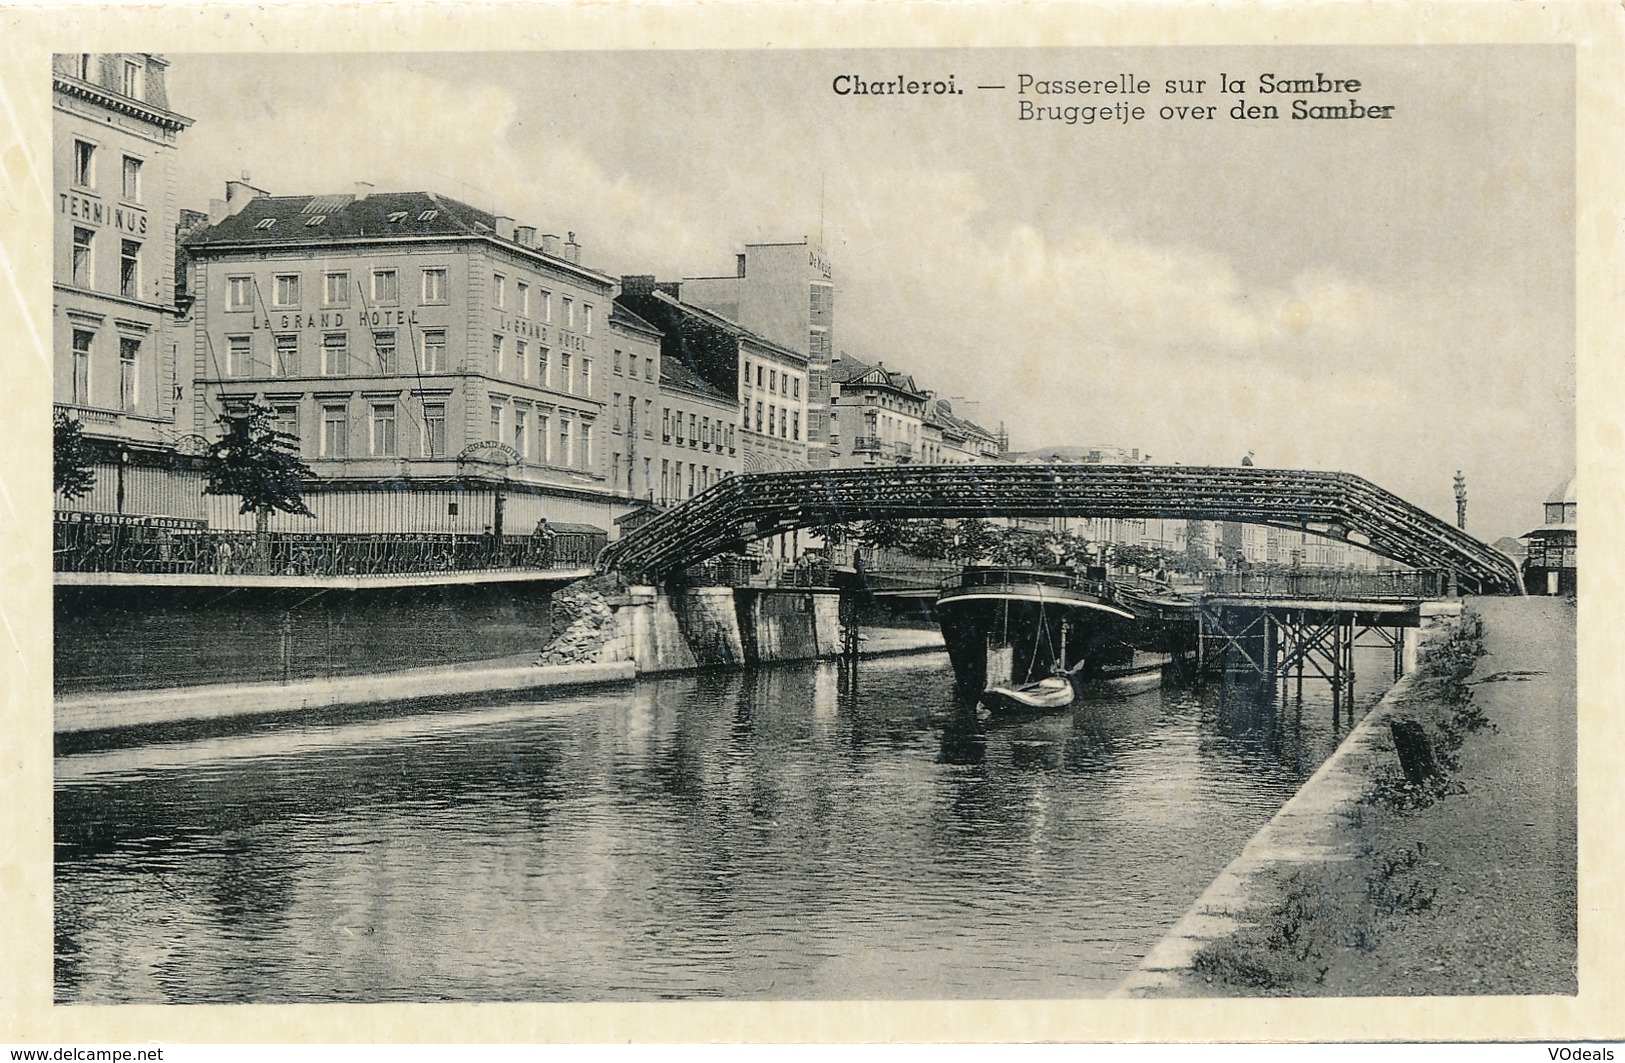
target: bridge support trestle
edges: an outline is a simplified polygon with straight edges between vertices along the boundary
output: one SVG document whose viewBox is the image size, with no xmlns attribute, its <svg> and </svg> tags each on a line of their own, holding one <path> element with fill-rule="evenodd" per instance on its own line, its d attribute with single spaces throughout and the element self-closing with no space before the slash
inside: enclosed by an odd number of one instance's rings
<svg viewBox="0 0 1625 1063">
<path fill-rule="evenodd" d="M 1277 690 L 1283 701 L 1291 695 L 1302 701 L 1305 677 L 1326 681 L 1331 691 L 1334 717 L 1353 721 L 1356 690 L 1356 646 L 1380 645 L 1392 650 L 1394 680 L 1403 674 L 1405 663 L 1405 628 L 1412 625 L 1409 614 L 1373 614 L 1352 608 L 1307 607 L 1263 604 L 1223 605 L 1204 602 L 1198 612 L 1198 669 L 1208 674 L 1254 675 Z"/>
</svg>

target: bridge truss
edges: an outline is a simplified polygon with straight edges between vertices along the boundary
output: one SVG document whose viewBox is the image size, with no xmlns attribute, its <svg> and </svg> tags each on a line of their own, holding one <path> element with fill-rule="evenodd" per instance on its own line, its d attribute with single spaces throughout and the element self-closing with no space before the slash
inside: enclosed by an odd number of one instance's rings
<svg viewBox="0 0 1625 1063">
<path fill-rule="evenodd" d="M 845 522 L 882 519 L 998 517 L 1155 518 L 1230 521 L 1306 531 L 1355 544 L 1409 567 L 1450 571 L 1469 593 L 1521 593 L 1519 573 L 1513 560 L 1461 530 L 1357 476 L 1344 473 L 1260 468 L 1078 464 L 1023 464 L 874 466 L 855 469 L 748 474 L 731 477 L 651 520 L 602 552 L 598 565 L 657 581 L 706 558 L 782 532 Z"/>
</svg>

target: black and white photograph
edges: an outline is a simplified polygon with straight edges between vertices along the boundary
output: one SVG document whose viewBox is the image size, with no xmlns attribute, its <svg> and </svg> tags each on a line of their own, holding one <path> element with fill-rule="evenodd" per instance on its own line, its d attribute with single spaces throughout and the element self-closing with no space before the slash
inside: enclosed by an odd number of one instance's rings
<svg viewBox="0 0 1625 1063">
<path fill-rule="evenodd" d="M 49 619 L 41 618 L 48 872 L 49 970 L 36 973 L 56 1022 L 130 1005 L 1050 1002 L 1120 1019 L 1155 1002 L 1452 998 L 1562 1013 L 1586 1003 L 1581 828 L 1580 584 L 1577 533 L 1582 464 L 1583 50 L 1551 33 L 1434 43 L 1333 36 L 1149 43 L 1131 34 L 882 45 L 853 33 L 713 46 L 647 18 L 622 45 L 566 41 L 570 13 L 536 11 L 548 32 L 463 36 L 298 41 L 285 18 L 260 42 L 130 32 L 45 39 L 27 98 L 49 101 L 49 134 L 31 157 L 51 292 L 30 321 L 51 428 Z M 977 1038 L 952 1024 L 910 1036 Z"/>
</svg>

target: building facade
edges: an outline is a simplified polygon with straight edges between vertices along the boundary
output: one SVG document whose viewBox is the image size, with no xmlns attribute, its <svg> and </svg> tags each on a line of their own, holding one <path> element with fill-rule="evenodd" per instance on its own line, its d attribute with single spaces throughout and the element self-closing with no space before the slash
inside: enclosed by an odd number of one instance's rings
<svg viewBox="0 0 1625 1063">
<path fill-rule="evenodd" d="M 1577 595 L 1577 477 L 1572 476 L 1548 495 L 1544 505 L 1542 525 L 1521 536 L 1527 543 L 1528 554 L 1523 564 L 1526 593 L 1548 595 Z"/>
<path fill-rule="evenodd" d="M 661 438 L 693 448 L 698 431 L 700 452 L 728 462 L 697 463 L 680 486 L 674 479 L 668 482 L 669 499 L 687 498 L 691 485 L 697 492 L 720 477 L 718 468 L 752 473 L 809 469 L 812 445 L 807 436 L 809 380 L 808 359 L 794 350 L 771 341 L 716 312 L 691 304 L 685 297 L 688 282 L 658 282 L 650 275 L 622 277 L 619 303 L 662 333 L 661 371 L 670 388 L 687 393 L 687 407 L 673 399 L 669 420 L 662 406 Z M 714 411 L 708 414 L 709 404 L 724 398 L 734 405 L 734 416 L 723 421 L 723 445 L 717 447 Z M 713 417 L 711 431 L 706 430 L 705 417 Z"/>
<path fill-rule="evenodd" d="M 525 533 L 541 519 L 609 528 L 627 505 L 609 473 L 611 410 L 613 280 L 584 266 L 573 233 L 567 241 L 431 192 L 378 193 L 364 183 L 345 195 L 272 196 L 239 180 L 212 206 L 209 222 L 185 237 L 195 326 L 188 362 L 189 432 L 212 439 L 220 414 L 252 401 L 270 406 L 317 476 L 306 496 L 318 519 L 277 516 L 288 529 L 353 532 Z"/>
<path fill-rule="evenodd" d="M 174 164 L 179 137 L 192 122 L 169 107 L 165 59 L 149 53 L 62 54 L 53 57 L 53 398 L 55 410 L 79 422 L 95 453 L 96 484 L 89 495 L 57 506 L 80 511 L 197 517 L 199 483 L 186 492 L 174 490 L 173 466 L 178 386 L 174 233 L 178 219 Z"/>
<path fill-rule="evenodd" d="M 893 464 L 932 463 L 941 457 L 941 432 L 927 434 L 926 419 L 930 396 L 907 374 L 886 369 L 883 363 L 870 364 L 844 351 L 834 365 L 830 425 L 830 463 L 838 468 Z"/>
<path fill-rule="evenodd" d="M 750 332 L 800 356 L 805 365 L 805 383 L 801 397 L 787 396 L 803 409 L 801 432 L 808 468 L 825 468 L 831 464 L 829 449 L 832 380 L 831 371 L 835 348 L 835 286 L 831 264 L 821 246 L 804 239 L 798 242 L 748 244 L 737 256 L 734 275 L 686 278 L 681 283 L 683 301 L 737 323 Z M 762 399 L 765 407 L 776 404 L 773 399 Z"/>
</svg>

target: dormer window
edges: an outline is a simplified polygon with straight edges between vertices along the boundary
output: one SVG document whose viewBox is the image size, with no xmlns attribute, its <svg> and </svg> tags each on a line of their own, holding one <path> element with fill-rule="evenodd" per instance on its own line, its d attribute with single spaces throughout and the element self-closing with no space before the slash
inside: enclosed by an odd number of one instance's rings
<svg viewBox="0 0 1625 1063">
<path fill-rule="evenodd" d="M 387 219 L 389 223 L 396 224 L 403 222 L 408 216 L 408 211 L 395 211 L 388 214 Z"/>
<path fill-rule="evenodd" d="M 305 223 L 306 227 L 313 227 L 322 224 L 325 220 L 325 215 L 318 214 L 310 217 Z"/>
<path fill-rule="evenodd" d="M 265 218 L 256 223 L 255 230 L 267 231 L 271 230 L 274 226 L 276 222 L 276 218 Z"/>
<path fill-rule="evenodd" d="M 434 220 L 438 215 L 438 210 L 434 209 L 429 209 L 420 213 L 418 217 L 418 222 L 428 222 Z"/>
</svg>

